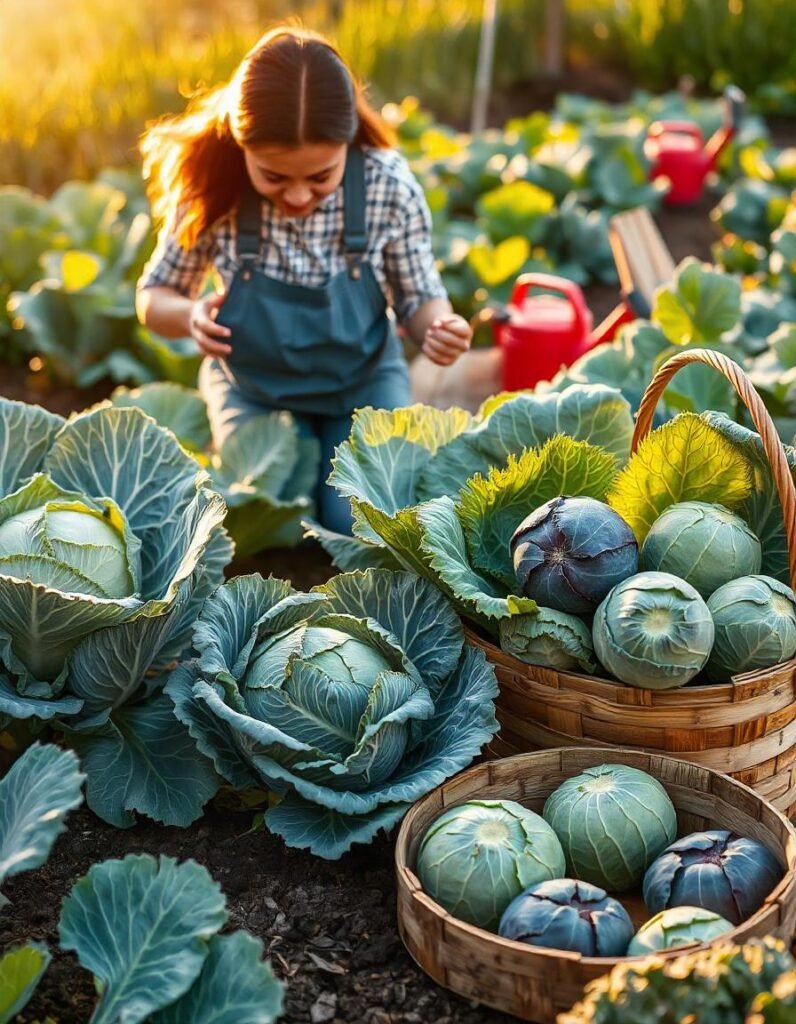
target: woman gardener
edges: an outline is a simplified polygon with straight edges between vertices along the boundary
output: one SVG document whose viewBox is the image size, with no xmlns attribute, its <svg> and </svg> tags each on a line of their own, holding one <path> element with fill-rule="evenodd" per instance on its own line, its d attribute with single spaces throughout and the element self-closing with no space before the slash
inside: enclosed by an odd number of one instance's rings
<svg viewBox="0 0 796 1024">
<path fill-rule="evenodd" d="M 411 403 L 407 368 L 394 319 L 437 365 L 450 365 L 469 347 L 472 332 L 466 320 L 453 313 L 432 256 L 431 220 L 423 191 L 335 48 L 317 35 L 289 27 L 270 31 L 246 56 L 228 84 L 202 98 L 183 114 L 153 125 L 142 138 L 144 164 L 154 216 L 163 224 L 158 245 L 138 285 L 137 308 L 142 323 L 167 338 L 192 336 L 205 356 L 199 379 L 217 446 L 248 417 L 279 408 L 293 412 L 301 434 L 319 438 L 322 459 L 317 501 L 320 522 L 336 532 L 350 532 L 350 505 L 325 484 L 335 447 L 348 436 L 353 410 L 363 406 L 390 409 Z M 214 267 L 224 289 L 199 296 L 209 269 Z"/>
</svg>

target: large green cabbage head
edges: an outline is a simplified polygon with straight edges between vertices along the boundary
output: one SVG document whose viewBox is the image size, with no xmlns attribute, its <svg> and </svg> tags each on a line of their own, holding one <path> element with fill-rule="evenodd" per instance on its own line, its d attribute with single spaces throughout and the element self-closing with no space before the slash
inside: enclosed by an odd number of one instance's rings
<svg viewBox="0 0 796 1024">
<path fill-rule="evenodd" d="M 768 576 L 762 575 L 749 575 L 731 581 L 714 592 L 707 602 L 715 627 L 715 641 L 706 669 L 708 677 L 715 682 L 729 682 L 733 675 L 767 668 L 788 660 L 796 654 L 796 597 L 790 587 Z"/>
<path fill-rule="evenodd" d="M 0 399 L 0 729 L 24 723 L 34 731 L 45 721 L 56 721 L 79 752 L 88 777 L 87 801 L 96 813 L 117 825 L 132 824 L 134 810 L 173 824 L 189 824 L 211 791 L 212 774 L 173 715 L 158 674 L 190 645 L 191 627 L 206 596 L 220 583 L 233 549 L 221 524 L 226 510 L 221 496 L 206 488 L 207 477 L 167 431 L 139 411 L 100 407 L 66 421 L 38 407 Z"/>
<path fill-rule="evenodd" d="M 611 674 L 624 683 L 648 689 L 663 689 L 682 686 L 699 673 L 707 661 L 714 643 L 714 624 L 707 606 L 696 590 L 683 580 L 664 572 L 644 572 L 631 577 L 616 586 L 598 608 L 593 621 L 593 642 L 598 659 Z"/>
<path fill-rule="evenodd" d="M 464 644 L 462 625 L 445 598 L 431 584 L 403 571 L 372 570 L 342 575 L 307 594 L 294 591 L 287 582 L 253 575 L 237 577 L 210 596 L 193 631 L 197 658 L 176 668 L 166 686 L 179 716 L 221 775 L 238 788 L 264 786 L 285 795 L 280 804 L 266 812 L 266 824 L 293 846 L 306 847 L 329 860 L 340 856 L 354 842 L 368 842 L 380 828 L 391 827 L 416 799 L 468 764 L 498 729 L 493 707 L 497 689 L 494 671 L 480 651 Z"/>
</svg>

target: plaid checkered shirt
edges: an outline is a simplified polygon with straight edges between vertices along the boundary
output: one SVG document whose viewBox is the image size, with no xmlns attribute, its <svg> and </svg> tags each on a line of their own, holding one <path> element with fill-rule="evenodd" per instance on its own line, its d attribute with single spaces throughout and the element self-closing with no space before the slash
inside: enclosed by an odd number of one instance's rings
<svg viewBox="0 0 796 1024">
<path fill-rule="evenodd" d="M 422 188 L 402 155 L 393 149 L 365 148 L 367 255 L 382 288 L 399 321 L 407 321 L 426 300 L 447 295 L 434 261 L 431 242 L 431 217 Z M 262 203 L 261 249 L 257 269 L 278 280 L 309 287 L 321 287 L 346 267 L 343 242 L 343 191 L 342 184 L 307 217 L 300 220 L 283 215 L 265 198 Z M 227 289 L 237 268 L 235 214 L 231 212 L 205 231 L 191 250 L 182 248 L 168 229 L 164 229 L 140 280 L 139 287 L 167 286 L 192 299 L 200 293 L 209 271 L 215 267 Z"/>
</svg>

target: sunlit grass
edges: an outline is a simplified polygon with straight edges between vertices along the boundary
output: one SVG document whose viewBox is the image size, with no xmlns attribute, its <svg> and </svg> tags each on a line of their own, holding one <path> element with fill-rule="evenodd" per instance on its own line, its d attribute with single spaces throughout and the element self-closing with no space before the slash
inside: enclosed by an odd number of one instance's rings
<svg viewBox="0 0 796 1024">
<path fill-rule="evenodd" d="M 148 120 L 181 109 L 192 91 L 227 78 L 243 54 L 267 27 L 291 14 L 334 37 L 357 73 L 371 83 L 371 96 L 379 103 L 415 93 L 442 118 L 464 124 L 469 112 L 483 0 L 269 0 L 136 0 L 128 5 L 112 0 L 0 0 L 0 179 L 47 193 L 69 177 L 91 178 L 105 166 L 137 163 L 136 143 Z M 568 53 L 582 63 L 609 62 L 630 71 L 638 85 L 659 89 L 673 86 L 681 74 L 692 74 L 698 86 L 718 88 L 731 79 L 750 90 L 769 80 L 796 79 L 796 14 L 791 0 L 567 0 Z M 495 77 L 497 87 L 530 78 L 538 69 L 543 44 L 545 0 L 500 0 Z"/>
<path fill-rule="evenodd" d="M 626 67 L 643 87 L 654 89 L 670 88 L 681 76 L 689 75 L 697 86 L 719 89 L 731 81 L 752 93 L 766 83 L 796 78 L 796 7 L 793 0 L 621 0 L 567 0 L 571 32 L 581 43 L 587 42 L 593 57 L 611 60 Z"/>
<path fill-rule="evenodd" d="M 373 98 L 380 103 L 412 91 L 453 119 L 467 117 L 477 46 L 482 0 L 360 0 L 341 3 L 342 17 L 333 24 L 327 2 L 286 3 L 279 0 L 170 0 L 142 0 L 126 5 L 110 0 L 3 0 L 0 10 L 0 47 L 14 58 L 0 63 L 0 165 L 3 179 L 46 192 L 68 177 L 92 178 L 103 166 L 135 162 L 137 140 L 148 119 L 181 109 L 192 91 L 227 78 L 248 48 L 268 26 L 290 14 L 299 14 L 306 25 L 326 31 L 336 40 L 358 74 L 371 82 Z M 540 0 L 504 0 L 501 17 L 500 58 L 495 71 L 498 82 L 525 76 L 533 71 L 535 52 L 530 13 L 540 8 Z"/>
</svg>

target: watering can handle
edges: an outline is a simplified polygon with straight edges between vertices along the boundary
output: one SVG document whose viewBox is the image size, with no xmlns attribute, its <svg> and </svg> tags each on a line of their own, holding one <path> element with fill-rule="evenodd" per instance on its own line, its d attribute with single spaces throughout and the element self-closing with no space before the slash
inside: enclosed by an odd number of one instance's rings
<svg viewBox="0 0 796 1024">
<path fill-rule="evenodd" d="M 574 311 L 577 328 L 580 334 L 585 335 L 591 331 L 587 307 L 580 287 L 574 282 L 558 276 L 537 272 L 530 272 L 520 275 L 516 280 L 510 301 L 511 306 L 520 306 L 524 300 L 529 290 L 533 288 L 539 288 L 558 293 L 568 300 Z"/>
<path fill-rule="evenodd" d="M 656 121 L 651 124 L 648 131 L 649 137 L 656 138 L 668 132 L 692 136 L 701 142 L 703 137 L 701 130 L 698 125 L 691 121 L 679 120 L 666 120 L 662 121 Z"/>
</svg>

